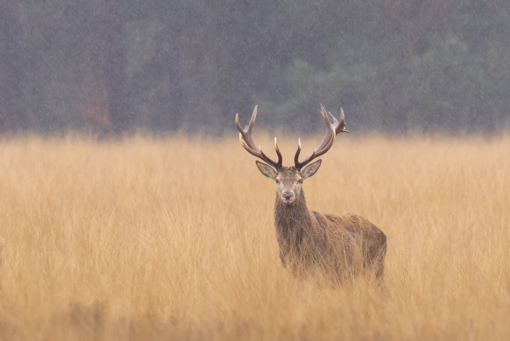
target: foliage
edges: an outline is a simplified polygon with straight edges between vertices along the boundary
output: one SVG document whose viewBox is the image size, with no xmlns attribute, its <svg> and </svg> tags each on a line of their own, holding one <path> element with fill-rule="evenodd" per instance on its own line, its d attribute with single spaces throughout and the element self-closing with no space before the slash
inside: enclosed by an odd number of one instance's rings
<svg viewBox="0 0 510 341">
<path fill-rule="evenodd" d="M 290 1 L 203 0 L 193 1 L 126 1 L 96 0 L 88 2 L 49 0 L 42 1 L 10 0 L 0 4 L 0 126 L 3 131 L 33 130 L 50 132 L 72 129 L 119 133 L 141 128 L 153 131 L 202 130 L 217 134 L 233 127 L 233 115 L 238 111 L 244 119 L 258 103 L 267 124 L 299 131 L 317 131 L 318 101 L 334 112 L 344 106 L 350 129 L 390 132 L 427 131 L 469 132 L 474 131 L 497 132 L 510 126 L 510 99 L 507 94 L 510 83 L 510 48 L 507 42 L 510 31 L 510 4 L 504 0 L 363 1 L 346 0 Z"/>
</svg>

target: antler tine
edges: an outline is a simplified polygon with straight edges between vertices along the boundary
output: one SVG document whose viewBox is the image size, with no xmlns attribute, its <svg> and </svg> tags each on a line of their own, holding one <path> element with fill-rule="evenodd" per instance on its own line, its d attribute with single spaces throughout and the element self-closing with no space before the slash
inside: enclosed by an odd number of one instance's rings
<svg viewBox="0 0 510 341">
<path fill-rule="evenodd" d="M 275 136 L 275 150 L 277 154 L 278 158 L 278 166 L 281 167 L 282 167 L 282 155 L 277 144 L 277 139 Z"/>
<path fill-rule="evenodd" d="M 329 111 L 328 113 L 333 120 L 334 122 L 335 130 L 336 134 L 340 134 L 338 133 L 343 132 L 349 133 L 349 131 L 345 129 L 346 124 L 345 121 L 345 116 L 344 112 L 342 108 L 340 108 L 340 123 Z"/>
<path fill-rule="evenodd" d="M 254 110 L 252 114 L 252 116 L 249 123 L 247 130 L 251 137 L 251 133 L 253 129 L 254 123 L 256 119 L 257 113 L 258 105 L 255 105 Z"/>
<path fill-rule="evenodd" d="M 345 128 L 345 116 L 343 111 L 341 108 L 340 118 L 340 122 L 329 112 L 320 104 L 321 110 L 321 115 L 323 116 L 327 129 L 326 135 L 324 139 L 318 148 L 309 156 L 300 162 L 298 160 L 301 149 L 300 139 L 298 142 L 298 149 L 294 159 L 296 168 L 300 169 L 303 167 L 315 158 L 320 156 L 326 153 L 332 146 L 334 142 L 336 135 L 341 132 L 349 132 L 343 128 Z M 333 122 L 332 124 L 330 121 L 330 117 Z"/>
<path fill-rule="evenodd" d="M 236 114 L 235 122 L 236 126 L 239 131 L 239 139 L 242 146 L 251 154 L 261 159 L 270 165 L 278 169 L 282 167 L 282 155 L 278 147 L 277 142 L 275 136 L 275 149 L 278 156 L 278 160 L 277 162 L 273 160 L 263 153 L 262 149 L 254 143 L 251 134 L 253 129 L 257 114 L 257 110 L 258 106 L 255 106 L 252 116 L 248 125 L 243 130 L 239 122 L 238 114 Z"/>
<path fill-rule="evenodd" d="M 301 151 L 301 145 L 300 138 L 298 138 L 298 148 L 295 154 L 294 160 L 296 168 L 299 163 L 299 155 Z"/>
<path fill-rule="evenodd" d="M 332 145 L 336 136 L 334 128 L 329 119 L 328 113 L 324 107 L 320 103 L 321 109 L 321 114 L 324 118 L 327 129 L 327 132 L 325 137 L 321 144 L 317 150 L 320 152 L 326 148 L 328 148 L 322 153 L 315 156 L 319 156 L 325 153 Z"/>
<path fill-rule="evenodd" d="M 317 149 L 315 149 L 313 153 L 303 160 L 304 161 L 299 162 L 299 155 L 301 151 L 301 146 L 300 137 L 298 140 L 298 148 L 294 157 L 295 167 L 299 170 L 305 165 L 317 156 L 316 155 Z"/>
</svg>

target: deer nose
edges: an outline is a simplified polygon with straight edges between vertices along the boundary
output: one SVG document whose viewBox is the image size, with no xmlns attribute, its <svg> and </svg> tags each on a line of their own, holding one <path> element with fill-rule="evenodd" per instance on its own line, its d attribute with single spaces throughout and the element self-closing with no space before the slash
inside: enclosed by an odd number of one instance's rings
<svg viewBox="0 0 510 341">
<path fill-rule="evenodd" d="M 282 195 L 285 201 L 286 200 L 290 200 L 293 198 L 294 194 L 291 192 L 284 192 Z"/>
</svg>

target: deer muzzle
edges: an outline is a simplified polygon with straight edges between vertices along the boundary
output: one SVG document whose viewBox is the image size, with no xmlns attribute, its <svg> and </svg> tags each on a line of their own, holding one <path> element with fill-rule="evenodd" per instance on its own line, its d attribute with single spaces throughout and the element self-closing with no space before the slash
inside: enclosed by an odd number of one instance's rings
<svg viewBox="0 0 510 341">
<path fill-rule="evenodd" d="M 287 204 L 291 204 L 294 201 L 295 197 L 294 193 L 289 191 L 287 191 L 282 193 L 282 201 Z"/>
</svg>

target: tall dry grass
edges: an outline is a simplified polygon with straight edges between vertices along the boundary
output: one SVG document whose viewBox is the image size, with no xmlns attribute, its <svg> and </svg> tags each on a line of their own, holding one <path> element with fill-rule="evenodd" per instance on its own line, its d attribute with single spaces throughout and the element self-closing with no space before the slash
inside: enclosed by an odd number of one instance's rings
<svg viewBox="0 0 510 341">
<path fill-rule="evenodd" d="M 234 139 L 193 141 L 179 138 L 168 139 L 132 138 L 116 142 L 100 142 L 74 137 L 63 139 L 20 138 L 0 141 L 0 233 L 5 240 L 0 269 L 0 340 L 147 340 L 151 339 L 302 340 L 507 340 L 510 334 L 510 138 L 470 139 L 419 138 L 403 140 L 341 136 L 327 155 L 319 172 L 303 184 L 310 208 L 326 213 L 355 213 L 365 216 L 386 232 L 388 239 L 384 291 L 359 278 L 335 290 L 294 279 L 280 264 L 272 219 L 275 185 L 257 171 L 252 157 Z M 285 164 L 292 161 L 295 140 L 282 146 Z M 317 144 L 320 138 L 304 140 L 305 153 Z"/>
</svg>

